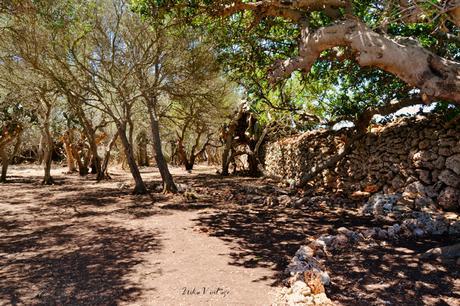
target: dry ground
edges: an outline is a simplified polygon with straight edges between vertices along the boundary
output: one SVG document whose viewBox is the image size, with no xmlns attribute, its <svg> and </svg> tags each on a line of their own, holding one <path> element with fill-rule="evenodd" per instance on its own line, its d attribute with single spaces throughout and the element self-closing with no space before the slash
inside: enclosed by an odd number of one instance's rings
<svg viewBox="0 0 460 306">
<path fill-rule="evenodd" d="M 334 232 L 340 225 L 355 229 L 377 225 L 373 221 L 359 216 L 354 210 L 343 206 L 346 201 L 332 194 L 326 203 L 338 205 L 297 208 L 267 207 L 262 203 L 268 195 L 279 195 L 285 192 L 269 179 L 251 179 L 238 177 L 220 178 L 212 168 L 200 167 L 191 174 L 173 168 L 177 181 L 190 190 L 186 195 L 165 195 L 154 192 L 145 196 L 130 195 L 130 176 L 121 170 L 115 170 L 111 181 L 96 183 L 92 177 L 82 178 L 75 174 L 64 174 L 65 168 L 58 168 L 53 171 L 57 183 L 52 186 L 41 186 L 40 181 L 41 170 L 34 166 L 16 166 L 11 169 L 9 184 L 0 185 L 0 305 L 15 305 L 269 305 L 284 276 L 283 272 L 289 260 L 306 238 Z M 401 241 L 393 244 L 382 242 L 345 251 L 329 258 L 327 264 L 333 283 L 327 289 L 328 296 L 339 305 L 460 305 L 460 291 L 459 268 L 454 262 L 422 261 L 416 256 L 434 246 L 450 244 L 455 238 L 440 238 L 431 240 Z M 160 184 L 158 173 L 153 168 L 145 168 L 142 174 L 152 191 Z"/>
</svg>

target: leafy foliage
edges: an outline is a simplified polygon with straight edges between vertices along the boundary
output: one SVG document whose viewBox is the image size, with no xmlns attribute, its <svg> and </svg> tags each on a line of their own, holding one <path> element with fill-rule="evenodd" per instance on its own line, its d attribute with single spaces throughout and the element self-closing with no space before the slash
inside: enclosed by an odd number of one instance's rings
<svg viewBox="0 0 460 306">
<path fill-rule="evenodd" d="M 357 118 L 368 108 L 383 106 L 391 101 L 410 97 L 414 92 L 414 88 L 405 84 L 396 77 L 375 68 L 361 68 L 352 60 L 348 50 L 337 48 L 324 52 L 307 76 L 295 74 L 275 86 L 269 84 L 266 77 L 273 63 L 279 60 L 296 56 L 298 52 L 297 43 L 300 33 L 298 24 L 276 17 L 257 16 L 253 11 L 240 12 L 227 18 L 215 17 L 218 11 L 236 1 L 162 1 L 136 0 L 133 7 L 145 15 L 154 15 L 161 18 L 164 14 L 173 15 L 188 21 L 192 20 L 196 25 L 206 29 L 217 43 L 219 60 L 225 68 L 225 72 L 242 87 L 253 110 L 260 115 L 263 121 L 278 120 L 282 117 L 294 122 L 297 113 L 302 112 L 317 116 L 323 121 L 335 120 L 342 117 Z M 439 1 L 418 1 L 410 7 L 405 8 L 393 1 L 386 2 L 371 0 L 364 1 L 351 1 L 351 12 L 377 31 L 386 33 L 391 36 L 412 39 L 424 47 L 447 59 L 458 60 L 460 55 L 459 40 L 451 38 L 457 35 L 459 30 L 449 19 L 448 15 L 440 9 Z M 322 11 L 307 12 L 309 26 L 313 29 L 329 25 L 347 14 L 346 9 L 339 9 L 339 15 L 334 18 Z M 338 52 L 345 56 L 337 56 Z M 315 126 L 314 121 L 309 126 Z"/>
</svg>

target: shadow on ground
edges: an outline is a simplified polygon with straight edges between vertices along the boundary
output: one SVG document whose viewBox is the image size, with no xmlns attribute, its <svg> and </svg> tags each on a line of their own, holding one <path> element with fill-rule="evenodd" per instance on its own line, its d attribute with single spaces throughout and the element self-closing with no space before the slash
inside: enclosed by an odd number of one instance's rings
<svg viewBox="0 0 460 306">
<path fill-rule="evenodd" d="M 390 244 L 381 243 L 371 246 L 362 245 L 357 249 L 337 254 L 326 262 L 332 274 L 331 297 L 345 305 L 457 305 L 460 300 L 459 271 L 455 261 L 449 261 L 423 260 L 419 258 L 419 254 L 434 246 L 454 244 L 453 239 L 440 238 L 433 240 L 427 239 L 419 241 L 401 241 Z"/>
<path fill-rule="evenodd" d="M 164 214 L 169 212 L 156 209 L 150 196 L 137 197 L 130 194 L 129 190 L 113 188 L 92 188 L 93 182 L 76 182 L 69 178 L 60 178 L 61 185 L 43 186 L 33 180 L 12 177 L 9 184 L 0 186 L 1 197 L 2 201 L 0 219 L 0 305 L 115 305 L 122 301 L 135 301 L 144 289 L 128 278 L 136 266 L 142 263 L 143 254 L 159 252 L 162 248 L 160 232 L 153 230 L 144 230 L 126 227 L 123 223 L 129 224 L 129 220 L 149 217 L 158 214 Z"/>
<path fill-rule="evenodd" d="M 273 207 L 242 200 L 243 196 L 248 196 L 247 189 L 265 197 L 272 195 L 279 195 L 276 190 L 268 188 L 262 180 L 241 180 L 227 179 L 223 181 L 217 176 L 206 176 L 204 186 L 220 189 L 225 194 L 225 188 L 232 188 L 235 198 L 240 200 L 232 205 L 220 205 L 214 212 L 203 211 L 195 221 L 208 234 L 228 242 L 234 250 L 230 264 L 247 267 L 262 267 L 271 268 L 276 272 L 272 285 L 280 285 L 282 280 L 287 277 L 283 273 L 289 261 L 300 246 L 306 243 L 306 239 L 316 237 L 326 233 L 335 234 L 337 228 L 343 226 L 354 230 L 382 225 L 366 217 L 362 217 L 352 208 L 347 209 L 336 207 L 305 207 L 300 209 L 277 206 Z M 381 242 L 370 245 L 365 244 L 333 255 L 326 262 L 332 278 L 332 285 L 327 288 L 329 297 L 345 305 L 454 305 L 460 301 L 460 287 L 458 266 L 452 261 L 443 262 L 422 260 L 417 255 L 433 247 L 454 244 L 454 237 L 414 241 L 403 240 L 392 244 Z M 193 183 L 188 179 L 182 178 L 183 182 Z M 350 207 L 354 207 L 356 203 L 350 203 Z"/>
<path fill-rule="evenodd" d="M 372 220 L 356 215 L 355 210 L 324 205 L 320 207 L 290 208 L 275 206 L 268 207 L 262 203 L 269 196 L 278 196 L 284 192 L 270 181 L 237 177 L 220 178 L 217 174 L 179 175 L 176 180 L 200 196 L 196 203 L 185 203 L 181 196 L 172 197 L 156 193 L 146 196 L 132 196 L 129 188 L 93 186 L 93 182 L 81 181 L 76 178 L 63 178 L 60 185 L 42 186 L 34 180 L 13 177 L 10 184 L 0 186 L 3 211 L 0 217 L 0 304 L 52 304 L 114 305 L 122 301 L 135 302 L 143 290 L 128 276 L 141 261 L 144 252 L 158 252 L 161 248 L 161 233 L 151 230 L 147 232 L 126 227 L 123 222 L 149 217 L 158 214 L 172 214 L 176 210 L 200 210 L 195 222 L 205 234 L 227 241 L 232 250 L 230 264 L 248 268 L 261 267 L 273 270 L 276 275 L 269 281 L 278 286 L 285 277 L 283 273 L 290 259 L 307 238 L 335 232 L 338 227 L 344 226 L 353 229 L 376 226 Z M 435 246 L 454 243 L 445 239 L 416 241 L 403 241 L 393 244 L 375 243 L 348 249 L 327 259 L 327 266 L 332 278 L 332 285 L 326 288 L 331 299 L 346 305 L 457 305 L 460 298 L 458 267 L 453 262 L 421 261 L 417 255 Z M 211 202 L 201 200 L 212 198 Z"/>
<path fill-rule="evenodd" d="M 106 224 L 97 224 L 76 223 L 60 225 L 49 225 L 31 230 L 26 230 L 13 234 L 2 234 L 0 241 L 0 264 L 2 268 L 0 274 L 0 302 L 13 305 L 22 304 L 40 304 L 53 305 L 60 304 L 87 305 L 114 304 L 119 301 L 135 300 L 141 289 L 125 279 L 135 265 L 141 263 L 141 254 L 145 252 L 158 251 L 161 247 L 159 240 L 159 233 L 146 233 Z M 11 223 L 0 222 L 2 229 L 11 227 Z M 27 227 L 27 224 L 14 224 L 18 226 Z"/>
</svg>

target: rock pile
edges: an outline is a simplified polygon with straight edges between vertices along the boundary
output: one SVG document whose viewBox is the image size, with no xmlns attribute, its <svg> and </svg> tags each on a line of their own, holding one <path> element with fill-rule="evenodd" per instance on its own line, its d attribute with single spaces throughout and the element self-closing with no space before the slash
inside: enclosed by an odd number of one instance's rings
<svg viewBox="0 0 460 306">
<path fill-rule="evenodd" d="M 403 204 L 407 201 L 402 194 L 386 195 L 381 193 L 377 193 L 369 198 L 363 207 L 361 211 L 364 215 L 373 215 L 376 219 L 380 219 L 389 215 L 400 222 L 383 229 L 373 228 L 366 232 L 366 236 L 373 237 L 385 238 L 408 237 L 413 236 L 418 237 L 430 235 L 441 235 L 445 234 L 454 235 L 460 235 L 460 221 L 455 213 L 452 218 L 446 218 L 445 214 L 428 211 L 413 211 Z"/>
<path fill-rule="evenodd" d="M 285 282 L 287 286 L 282 289 L 275 305 L 333 305 L 332 301 L 326 296 L 324 287 L 330 284 L 330 277 L 323 262 L 331 253 L 353 248 L 356 244 L 364 242 L 368 244 L 375 239 L 380 240 L 392 240 L 402 238 L 418 238 L 423 236 L 447 234 L 460 235 L 460 218 L 456 213 L 442 214 L 414 211 L 408 213 L 399 215 L 401 221 L 385 228 L 375 227 L 359 231 L 353 231 L 343 227 L 337 228 L 337 235 L 322 235 L 305 246 L 301 246 L 295 254 L 285 271 L 288 276 Z M 402 196 L 377 194 L 370 199 L 363 209 L 363 213 L 370 214 L 391 213 L 398 206 L 395 205 Z M 439 253 L 444 256 L 459 257 L 460 243 L 452 247 L 454 251 L 450 247 L 446 247 L 447 251 L 443 249 L 434 249 L 421 256 L 428 257 Z"/>
<path fill-rule="evenodd" d="M 460 211 L 460 126 L 445 128 L 442 119 L 435 117 L 419 117 L 401 119 L 386 125 L 373 128 L 362 140 L 354 144 L 353 151 L 340 161 L 334 169 L 326 170 L 310 183 L 320 186 L 340 190 L 351 193 L 364 190 L 368 186 L 376 186 L 377 191 L 382 191 L 386 194 L 401 193 L 407 201 L 406 205 L 421 208 L 429 206 L 436 206 L 445 210 Z M 265 163 L 267 174 L 284 178 L 287 181 L 299 181 L 306 174 L 324 164 L 343 149 L 344 142 L 349 136 L 347 130 L 343 131 L 316 130 L 297 136 L 283 139 L 266 146 Z"/>
<path fill-rule="evenodd" d="M 334 305 L 330 299 L 326 295 L 324 286 L 330 284 L 330 278 L 318 256 L 324 246 L 321 242 L 314 241 L 308 246 L 302 246 L 295 254 L 287 268 L 285 273 L 290 276 L 286 281 L 287 286 L 282 289 L 279 297 L 274 305 Z"/>
<path fill-rule="evenodd" d="M 362 213 L 365 215 L 372 215 L 378 218 L 382 216 L 386 215 L 392 211 L 393 211 L 393 208 L 401 197 L 402 196 L 397 194 L 393 195 L 388 195 L 380 193 L 372 195 L 362 208 Z"/>
<path fill-rule="evenodd" d="M 308 246 L 301 246 L 297 251 L 285 271 L 289 277 L 285 280 L 286 286 L 282 289 L 277 301 L 274 305 L 325 305 L 334 305 L 332 301 L 327 297 L 324 286 L 330 285 L 330 277 L 323 263 L 325 258 L 329 256 L 331 251 L 339 251 L 349 247 L 354 244 L 366 239 L 362 233 L 352 231 L 344 227 L 337 229 L 338 235 L 323 235 L 309 243 Z"/>
</svg>

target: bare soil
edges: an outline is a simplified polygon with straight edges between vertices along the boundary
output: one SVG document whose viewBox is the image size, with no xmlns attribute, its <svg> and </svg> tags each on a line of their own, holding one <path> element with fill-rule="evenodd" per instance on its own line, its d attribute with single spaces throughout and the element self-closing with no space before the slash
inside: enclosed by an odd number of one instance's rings
<svg viewBox="0 0 460 306">
<path fill-rule="evenodd" d="M 41 186 L 41 169 L 35 166 L 13 166 L 9 182 L 0 186 L 0 305 L 270 305 L 285 276 L 283 272 L 290 259 L 307 238 L 335 232 L 338 227 L 344 226 L 353 229 L 376 226 L 375 221 L 360 216 L 344 195 L 332 195 L 317 206 L 298 208 L 268 207 L 263 203 L 267 196 L 275 196 L 285 193 L 273 180 L 236 177 L 222 178 L 210 167 L 199 167 L 190 174 L 179 169 L 173 169 L 176 180 L 189 191 L 178 195 L 166 195 L 156 192 L 160 183 L 159 173 L 153 168 L 143 168 L 143 175 L 152 193 L 144 196 L 132 196 L 130 175 L 118 168 L 113 171 L 112 180 L 96 183 L 93 176 L 80 177 L 76 174 L 65 174 L 64 167 L 52 170 L 57 183 L 52 186 Z M 459 266 L 453 261 L 421 260 L 418 255 L 433 247 L 451 244 L 458 240 L 450 236 L 433 239 L 374 243 L 334 254 L 326 262 L 333 283 L 326 289 L 329 297 L 340 305 L 460 305 Z"/>
</svg>

